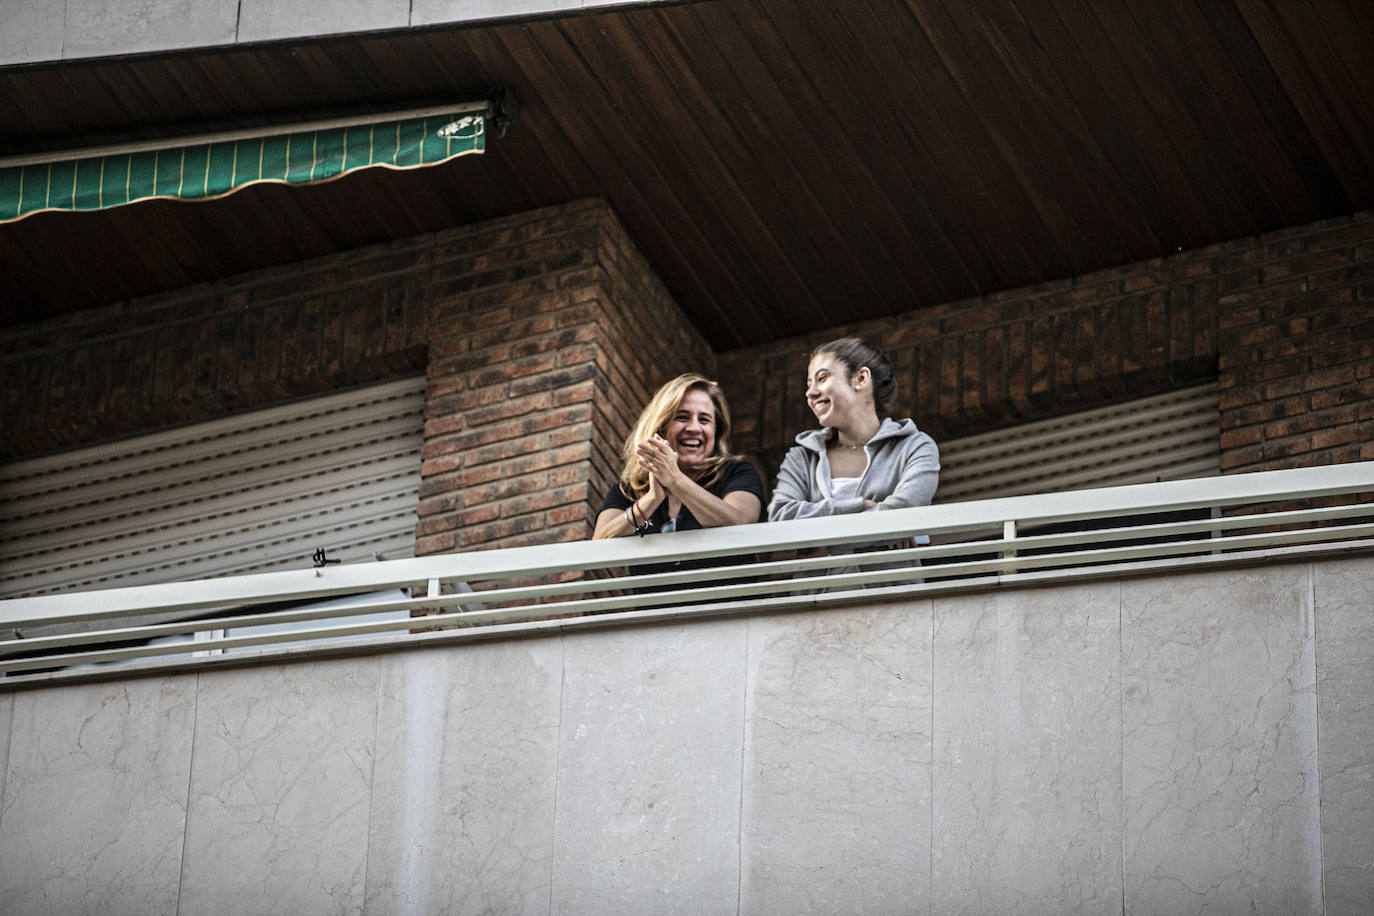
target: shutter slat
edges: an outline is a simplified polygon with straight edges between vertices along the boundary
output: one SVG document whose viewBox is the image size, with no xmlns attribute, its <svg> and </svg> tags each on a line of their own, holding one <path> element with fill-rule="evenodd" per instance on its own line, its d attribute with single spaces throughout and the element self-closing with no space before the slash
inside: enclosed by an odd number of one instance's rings
<svg viewBox="0 0 1374 916">
<path fill-rule="evenodd" d="M 1219 474 L 1219 414 L 1216 384 L 1209 384 L 1055 418 L 940 443 L 942 471 L 936 501 L 943 503 L 1001 496 L 1051 492 Z"/>
<path fill-rule="evenodd" d="M 346 562 L 368 561 L 379 551 L 389 558 L 413 555 L 423 425 L 424 379 L 412 378 L 66 453 L 0 466 L 0 595 L 13 596 L 83 588 L 120 586 L 310 566 L 310 554 L 319 546 Z"/>
</svg>

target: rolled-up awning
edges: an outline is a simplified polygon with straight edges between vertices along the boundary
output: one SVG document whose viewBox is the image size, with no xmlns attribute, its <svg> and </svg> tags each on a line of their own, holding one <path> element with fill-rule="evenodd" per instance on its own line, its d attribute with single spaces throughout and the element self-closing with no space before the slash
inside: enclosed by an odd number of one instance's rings
<svg viewBox="0 0 1374 916">
<path fill-rule="evenodd" d="M 90 211 L 158 198 L 194 200 L 221 197 L 258 182 L 309 184 L 332 180 L 355 170 L 378 166 L 400 170 L 435 165 L 463 155 L 484 152 L 489 101 L 400 112 L 366 118 L 339 119 L 99 148 L 0 158 L 0 224 L 47 210 Z"/>
</svg>

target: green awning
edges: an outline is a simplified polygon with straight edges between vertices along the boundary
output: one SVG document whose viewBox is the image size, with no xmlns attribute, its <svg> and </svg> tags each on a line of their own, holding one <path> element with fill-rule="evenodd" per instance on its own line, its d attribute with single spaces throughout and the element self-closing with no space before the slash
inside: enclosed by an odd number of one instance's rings
<svg viewBox="0 0 1374 916">
<path fill-rule="evenodd" d="M 212 199 L 261 182 L 309 184 L 332 180 L 355 170 L 376 166 L 405 169 L 434 165 L 462 155 L 484 152 L 486 118 L 479 111 L 357 125 L 210 142 L 0 167 L 0 224 L 47 210 L 90 211 L 156 198 Z"/>
</svg>

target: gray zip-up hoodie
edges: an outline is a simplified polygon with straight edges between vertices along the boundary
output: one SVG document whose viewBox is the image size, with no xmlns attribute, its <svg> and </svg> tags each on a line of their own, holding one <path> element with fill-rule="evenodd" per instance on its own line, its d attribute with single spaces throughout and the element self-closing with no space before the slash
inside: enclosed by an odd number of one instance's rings
<svg viewBox="0 0 1374 916">
<path fill-rule="evenodd" d="M 868 459 L 868 465 L 860 480 L 856 498 L 834 499 L 825 448 L 836 432 L 833 428 L 811 430 L 796 436 L 797 445 L 788 451 L 783 461 L 768 509 L 769 521 L 863 512 L 865 499 L 872 499 L 880 510 L 929 505 L 937 487 L 939 468 L 939 451 L 935 442 L 908 418 L 898 422 L 886 417 L 877 432 L 864 446 Z"/>
</svg>

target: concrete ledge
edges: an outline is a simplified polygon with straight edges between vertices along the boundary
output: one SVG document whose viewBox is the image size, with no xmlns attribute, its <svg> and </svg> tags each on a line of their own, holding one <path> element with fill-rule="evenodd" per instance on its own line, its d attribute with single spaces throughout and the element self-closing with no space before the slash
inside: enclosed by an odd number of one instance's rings
<svg viewBox="0 0 1374 916">
<path fill-rule="evenodd" d="M 301 38 L 513 18 L 622 6 L 656 4 L 645 0 L 319 0 L 306 4 L 285 3 L 280 0 L 8 0 L 0 6 L 0 66 L 31 64 Z"/>
<path fill-rule="evenodd" d="M 592 913 L 693 911 L 750 914 L 817 912 L 1368 913 L 1374 900 L 1374 811 L 1367 803 L 1372 744 L 1368 555 L 1236 568 L 1200 567 L 1015 589 L 880 597 L 842 607 L 541 634 L 501 641 L 153 676 L 0 694 L 0 895 L 11 912 L 110 912 L 212 912 L 230 894 L 249 912 L 423 911 Z"/>
</svg>

